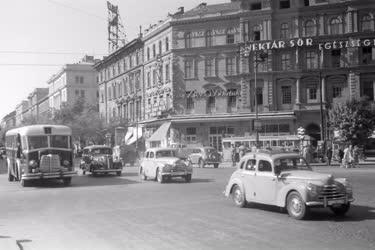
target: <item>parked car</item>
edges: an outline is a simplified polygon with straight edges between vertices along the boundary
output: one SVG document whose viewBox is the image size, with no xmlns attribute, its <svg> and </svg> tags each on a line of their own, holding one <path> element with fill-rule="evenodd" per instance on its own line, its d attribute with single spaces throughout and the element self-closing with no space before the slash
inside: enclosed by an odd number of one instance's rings
<svg viewBox="0 0 375 250">
<path fill-rule="evenodd" d="M 197 164 L 202 168 L 206 165 L 213 165 L 215 169 L 216 168 L 219 168 L 218 167 L 221 162 L 221 158 L 222 158 L 219 152 L 213 147 L 187 147 L 189 148 L 185 148 L 181 149 L 191 162 L 193 164 Z"/>
<path fill-rule="evenodd" d="M 184 178 L 186 182 L 190 182 L 192 177 L 192 167 L 189 161 L 185 158 L 179 155 L 179 150 L 174 148 L 154 148 L 146 150 L 144 158 L 142 158 L 140 165 L 139 173 L 143 180 L 147 180 L 148 178 L 153 179 L 161 183 L 171 180 L 171 178 L 180 177 Z"/>
<path fill-rule="evenodd" d="M 107 146 L 99 145 L 94 145 L 83 148 L 82 157 L 80 167 L 84 173 L 89 172 L 95 175 L 102 173 L 102 174 L 115 173 L 119 176 L 121 175 L 123 166 L 121 160 L 122 159 L 113 159 L 113 153 L 112 148 Z"/>
<path fill-rule="evenodd" d="M 304 158 L 295 153 L 264 151 L 257 151 L 259 152 L 246 154 L 240 161 L 237 166 L 237 170 L 231 176 L 225 190 L 225 194 L 227 197 L 231 196 L 236 206 L 240 207 L 244 207 L 247 202 L 253 202 L 274 205 L 282 208 L 286 208 L 290 216 L 296 219 L 303 219 L 308 215 L 310 208 L 317 207 L 328 207 L 337 215 L 343 215 L 347 213 L 350 208 L 350 204 L 354 201 L 352 187 L 350 183 L 344 178 L 335 178 L 330 174 L 313 172 Z"/>
</svg>

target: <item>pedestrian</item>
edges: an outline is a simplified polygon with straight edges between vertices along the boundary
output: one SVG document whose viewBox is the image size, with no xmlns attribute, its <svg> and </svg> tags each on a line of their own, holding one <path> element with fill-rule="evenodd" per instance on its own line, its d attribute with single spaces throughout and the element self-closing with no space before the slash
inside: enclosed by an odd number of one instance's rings
<svg viewBox="0 0 375 250">
<path fill-rule="evenodd" d="M 232 166 L 235 166 L 236 164 L 236 160 L 235 155 L 236 153 L 234 144 L 232 144 L 231 158 L 232 160 Z"/>
<path fill-rule="evenodd" d="M 338 152 L 338 156 L 339 162 L 342 166 L 343 156 L 344 158 L 344 152 L 342 146 L 340 146 Z"/>
<path fill-rule="evenodd" d="M 238 146 L 236 144 L 235 149 L 235 161 L 236 163 L 239 162 L 240 158 L 240 150 Z"/>
<path fill-rule="evenodd" d="M 332 153 L 332 149 L 331 146 L 329 146 L 326 153 L 327 161 L 327 165 L 330 166 L 331 166 Z"/>
<path fill-rule="evenodd" d="M 353 164 L 354 160 L 353 153 L 353 149 L 352 145 L 349 145 L 344 151 L 343 164 L 342 164 L 344 168 L 351 168 Z"/>
<path fill-rule="evenodd" d="M 359 164 L 359 157 L 360 151 L 359 153 L 359 148 L 356 144 L 353 149 L 353 165 L 352 165 L 354 168 L 358 166 Z"/>
</svg>

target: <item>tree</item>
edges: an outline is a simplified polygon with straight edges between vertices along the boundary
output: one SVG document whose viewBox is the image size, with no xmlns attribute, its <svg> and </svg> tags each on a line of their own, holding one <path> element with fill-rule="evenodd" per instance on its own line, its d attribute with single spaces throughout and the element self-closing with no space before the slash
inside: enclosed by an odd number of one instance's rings
<svg viewBox="0 0 375 250">
<path fill-rule="evenodd" d="M 335 103 L 329 112 L 329 124 L 331 128 L 339 132 L 340 139 L 348 143 L 354 144 L 352 143 L 363 145 L 365 141 L 373 132 L 375 128 L 375 114 L 374 105 L 366 99 L 353 99 L 345 102 L 341 102 Z"/>
</svg>

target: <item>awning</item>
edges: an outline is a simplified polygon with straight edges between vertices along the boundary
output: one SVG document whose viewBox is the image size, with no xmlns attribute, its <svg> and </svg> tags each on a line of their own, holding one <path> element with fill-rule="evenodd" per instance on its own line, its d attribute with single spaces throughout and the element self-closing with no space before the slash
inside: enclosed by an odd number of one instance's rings
<svg viewBox="0 0 375 250">
<path fill-rule="evenodd" d="M 130 145 L 134 143 L 142 137 L 142 129 L 141 127 L 135 128 L 137 127 L 132 127 L 132 131 L 133 131 L 132 135 L 126 142 L 125 141 L 126 145 Z"/>
<path fill-rule="evenodd" d="M 167 134 L 171 124 L 171 122 L 166 122 L 161 125 L 147 141 L 163 141 L 161 140 L 166 139 Z"/>
<path fill-rule="evenodd" d="M 128 127 L 127 132 L 125 136 L 124 141 L 126 145 L 130 145 L 127 143 L 129 140 L 133 135 L 133 127 Z"/>
</svg>

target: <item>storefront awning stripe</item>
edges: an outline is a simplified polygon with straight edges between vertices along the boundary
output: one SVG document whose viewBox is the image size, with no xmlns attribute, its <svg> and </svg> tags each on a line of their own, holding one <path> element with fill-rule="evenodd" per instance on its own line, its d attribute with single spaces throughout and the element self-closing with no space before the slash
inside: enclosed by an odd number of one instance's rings
<svg viewBox="0 0 375 250">
<path fill-rule="evenodd" d="M 171 122 L 165 122 L 167 123 L 163 123 L 154 133 L 147 141 L 160 141 L 166 138 L 167 134 L 171 124 Z"/>
</svg>

